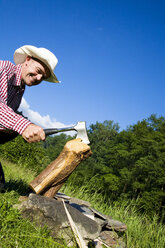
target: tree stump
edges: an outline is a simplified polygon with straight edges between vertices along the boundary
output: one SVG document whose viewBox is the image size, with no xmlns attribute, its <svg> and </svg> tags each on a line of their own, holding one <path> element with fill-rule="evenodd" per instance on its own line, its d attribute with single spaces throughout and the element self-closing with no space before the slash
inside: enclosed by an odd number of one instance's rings
<svg viewBox="0 0 165 248">
<path fill-rule="evenodd" d="M 32 190 L 37 194 L 41 194 L 47 197 L 53 198 L 58 191 L 73 171 L 80 163 L 81 161 L 87 159 L 90 155 L 91 157 L 92 153 L 89 146 L 81 141 L 80 137 L 79 139 L 75 139 L 70 141 L 66 143 L 62 151 L 56 160 L 55 160 L 48 165 L 47 168 L 42 171 L 29 185 Z"/>
</svg>

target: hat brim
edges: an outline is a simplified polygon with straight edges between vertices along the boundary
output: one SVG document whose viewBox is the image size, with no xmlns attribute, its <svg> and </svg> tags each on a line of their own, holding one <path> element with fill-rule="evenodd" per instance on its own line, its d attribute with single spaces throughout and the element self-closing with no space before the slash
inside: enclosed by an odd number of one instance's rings
<svg viewBox="0 0 165 248">
<path fill-rule="evenodd" d="M 52 72 L 50 77 L 44 80 L 45 81 L 56 83 L 61 83 L 61 81 L 59 81 L 54 73 Z"/>
<path fill-rule="evenodd" d="M 47 63 L 45 63 L 44 59 L 39 56 L 38 56 L 37 52 L 31 51 L 30 52 L 27 50 L 25 51 L 22 47 L 20 48 L 19 48 L 15 51 L 14 56 L 14 61 L 16 65 L 19 64 L 21 64 L 25 62 L 27 56 L 33 57 L 38 59 L 42 61 L 48 68 L 51 74 L 52 75 L 48 78 L 43 81 L 46 81 L 56 83 L 60 83 L 60 81 L 59 81 L 54 73 L 50 67 Z"/>
</svg>

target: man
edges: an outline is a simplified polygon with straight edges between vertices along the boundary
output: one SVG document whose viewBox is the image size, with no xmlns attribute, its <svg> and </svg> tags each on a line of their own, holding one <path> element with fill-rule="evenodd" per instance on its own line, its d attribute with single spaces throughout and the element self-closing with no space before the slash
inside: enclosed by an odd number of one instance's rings
<svg viewBox="0 0 165 248">
<path fill-rule="evenodd" d="M 18 114 L 16 112 L 20 105 L 26 86 L 32 86 L 40 84 L 44 80 L 50 82 L 60 83 L 59 82 L 53 71 L 54 71 L 58 61 L 56 57 L 53 53 L 48 50 L 44 48 L 38 48 L 34 46 L 29 45 L 25 45 L 17 49 L 14 54 L 14 61 L 16 65 L 13 64 L 9 61 L 0 61 L 0 144 L 2 144 L 13 139 L 19 134 L 29 143 L 36 142 L 40 141 L 45 139 L 45 135 L 44 131 L 41 127 L 30 122 L 30 121 Z M 4 175 L 1 164 L 0 165 L 0 182 L 5 183 Z"/>
</svg>

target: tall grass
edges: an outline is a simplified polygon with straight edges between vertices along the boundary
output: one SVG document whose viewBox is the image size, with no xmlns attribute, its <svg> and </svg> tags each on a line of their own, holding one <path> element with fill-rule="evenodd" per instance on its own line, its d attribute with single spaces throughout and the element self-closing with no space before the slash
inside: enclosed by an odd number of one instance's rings
<svg viewBox="0 0 165 248">
<path fill-rule="evenodd" d="M 113 203 L 111 202 L 105 202 L 104 196 L 97 194 L 93 194 L 89 193 L 90 181 L 88 185 L 85 185 L 78 189 L 70 183 L 63 187 L 62 191 L 66 194 L 82 199 L 91 203 L 92 207 L 105 214 L 112 217 L 113 219 L 118 220 L 122 222 L 127 225 L 127 230 L 123 237 L 126 244 L 128 248 L 165 248 L 165 228 L 163 224 L 158 221 L 158 216 L 155 215 L 152 220 L 148 218 L 145 214 L 141 214 L 139 210 L 137 209 L 135 200 L 129 201 L 124 201 L 120 203 L 118 202 Z"/>
<path fill-rule="evenodd" d="M 61 245 L 51 238 L 49 234 L 49 230 L 46 227 L 44 228 L 37 227 L 31 223 L 27 220 L 22 219 L 20 214 L 17 210 L 12 207 L 14 205 L 12 204 L 16 202 L 17 194 L 13 191 L 0 195 L 0 200 L 1 198 L 0 205 L 0 247 L 3 248 L 10 248 L 21 247 L 25 248 L 36 247 L 34 248 L 43 247 L 68 247 L 64 245 Z"/>
<path fill-rule="evenodd" d="M 49 230 L 45 227 L 43 228 L 37 227 L 32 223 L 22 218 L 18 210 L 17 210 L 12 206 L 18 202 L 19 195 L 24 195 L 28 193 L 28 183 L 36 176 L 35 172 L 5 161 L 1 161 L 5 171 L 7 182 L 7 192 L 0 195 L 0 248 L 29 248 L 33 247 L 34 248 L 43 247 L 41 248 L 67 247 L 65 243 L 54 240 L 49 234 Z M 145 214 L 142 215 L 135 205 L 136 205 L 134 201 L 124 201 L 120 203 L 105 202 L 104 196 L 95 193 L 91 194 L 89 190 L 90 184 L 93 180 L 92 181 L 82 185 L 81 188 L 75 188 L 75 186 L 70 183 L 66 183 L 61 190 L 63 192 L 68 195 L 82 199 L 91 203 L 92 207 L 109 216 L 126 224 L 127 226 L 127 230 L 123 236 L 128 248 L 165 248 L 165 230 L 164 225 L 158 222 L 158 217 L 155 215 L 153 219 L 149 220 Z"/>
<path fill-rule="evenodd" d="M 20 212 L 12 206 L 18 203 L 18 198 L 22 195 L 26 195 L 28 192 L 28 183 L 36 176 L 34 171 L 28 170 L 24 168 L 8 162 L 1 159 L 6 177 L 6 181 L 7 191 L 4 193 L 0 193 L 0 248 L 40 248 L 38 247 L 47 248 L 53 248 L 57 247 L 62 248 L 68 247 L 62 239 L 55 240 L 50 236 L 50 232 L 46 226 L 42 228 L 38 226 L 38 227 L 31 222 L 27 220 L 22 218 Z"/>
</svg>

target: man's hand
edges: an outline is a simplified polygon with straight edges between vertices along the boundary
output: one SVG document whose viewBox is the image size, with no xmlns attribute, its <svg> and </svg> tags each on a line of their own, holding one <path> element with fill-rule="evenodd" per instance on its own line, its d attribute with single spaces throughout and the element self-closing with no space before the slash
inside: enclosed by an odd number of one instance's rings
<svg viewBox="0 0 165 248">
<path fill-rule="evenodd" d="M 26 141 L 30 143 L 37 142 L 42 141 L 40 140 L 45 140 L 45 133 L 43 129 L 39 126 L 32 124 L 30 124 L 24 131 L 22 134 L 22 136 Z"/>
</svg>

